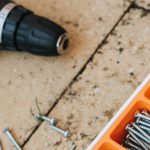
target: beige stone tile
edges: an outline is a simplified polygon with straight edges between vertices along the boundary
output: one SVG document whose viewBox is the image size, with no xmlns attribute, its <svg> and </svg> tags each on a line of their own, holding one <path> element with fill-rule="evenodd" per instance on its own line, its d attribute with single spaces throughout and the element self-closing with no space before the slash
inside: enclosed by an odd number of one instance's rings
<svg viewBox="0 0 150 150">
<path fill-rule="evenodd" d="M 58 126 L 65 129 L 69 129 L 72 134 L 70 140 L 67 140 L 55 133 L 51 130 L 48 124 L 44 123 L 33 136 L 30 140 L 25 147 L 26 150 L 33 150 L 50 149 L 61 150 L 63 149 L 68 150 L 68 146 L 70 143 L 70 141 L 74 141 L 78 146 L 77 150 L 82 150 L 91 143 L 94 138 L 101 130 L 108 121 L 134 91 L 136 88 L 144 79 L 150 72 L 150 60 L 149 62 L 150 54 L 150 27 L 147 25 L 150 24 L 150 14 L 145 17 L 141 17 L 141 10 L 132 10 L 126 16 L 120 24 L 113 33 L 104 47 L 98 51 L 94 58 L 87 67 L 83 73 L 68 91 L 55 108 L 51 113 L 50 116 L 53 116 L 59 120 Z"/>
<path fill-rule="evenodd" d="M 148 9 L 150 9 L 150 1 L 148 0 L 136 0 L 136 2 L 138 5 Z"/>
<path fill-rule="evenodd" d="M 35 104 L 35 100 L 37 97 L 42 113 L 46 113 L 48 111 L 59 96 L 72 80 L 73 78 L 78 72 L 86 61 L 94 51 L 98 45 L 115 24 L 124 11 L 129 5 L 129 3 L 118 0 L 115 1 L 109 0 L 102 1 L 96 0 L 93 1 L 89 0 L 82 1 L 78 0 L 74 1 L 70 0 L 43 0 L 39 1 L 35 0 L 16 0 L 16 1 L 33 10 L 37 13 L 43 16 L 50 18 L 66 28 L 70 34 L 71 40 L 70 52 L 62 57 L 44 57 L 34 56 L 26 53 L 12 52 L 0 52 L 0 69 L 1 67 L 0 76 L 0 128 L 2 129 L 7 126 L 11 128 L 16 137 L 18 142 L 21 144 L 25 141 L 37 123 L 32 117 L 32 113 L 38 113 L 37 108 Z M 5 149 L 12 149 L 11 145 L 5 135 L 0 134 L 0 140 L 1 138 Z"/>
</svg>

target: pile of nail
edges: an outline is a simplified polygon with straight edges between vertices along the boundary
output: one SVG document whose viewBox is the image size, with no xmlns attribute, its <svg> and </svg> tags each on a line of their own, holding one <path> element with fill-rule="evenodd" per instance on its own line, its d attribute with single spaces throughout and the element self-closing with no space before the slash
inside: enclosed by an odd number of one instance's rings
<svg viewBox="0 0 150 150">
<path fill-rule="evenodd" d="M 56 128 L 57 120 L 54 118 L 46 117 L 46 116 L 39 114 L 34 116 L 36 117 L 35 118 L 40 121 L 47 121 L 50 125 L 53 130 L 61 134 L 65 137 L 68 138 L 70 136 L 70 132 L 69 131 L 65 131 L 57 127 Z"/>
<path fill-rule="evenodd" d="M 61 134 L 65 137 L 68 138 L 70 136 L 70 132 L 65 130 L 59 129 L 61 128 L 56 127 L 57 121 L 55 118 L 48 117 L 41 114 L 40 114 L 33 116 L 37 119 L 36 120 L 40 121 L 44 121 L 48 122 L 53 130 Z M 22 150 L 22 149 L 16 141 L 12 134 L 11 133 L 9 129 L 10 128 L 5 128 L 3 131 L 7 136 L 12 143 L 16 149 L 17 150 Z M 74 150 L 76 149 L 76 145 L 73 143 L 72 142 L 70 149 L 70 150 Z M 0 142 L 0 150 L 2 150 L 2 146 Z"/>
<path fill-rule="evenodd" d="M 41 114 L 40 114 L 33 116 L 37 119 L 36 120 L 40 121 L 44 121 L 48 122 L 53 130 L 59 133 L 65 137 L 66 138 L 70 137 L 70 132 L 66 130 L 63 130 L 59 128 L 56 126 L 58 121 L 54 118 L 48 117 Z M 74 141 L 71 145 L 70 150 L 75 150 L 76 148 L 76 144 L 75 146 Z"/>
<path fill-rule="evenodd" d="M 135 118 L 135 122 L 131 122 L 133 123 L 127 125 L 126 128 L 126 129 L 128 133 L 126 137 L 123 141 L 123 144 L 121 144 L 129 150 L 150 150 L 150 112 L 146 111 L 148 110 L 142 110 L 144 111 L 139 112 L 141 111 L 136 112 L 134 116 Z"/>
</svg>

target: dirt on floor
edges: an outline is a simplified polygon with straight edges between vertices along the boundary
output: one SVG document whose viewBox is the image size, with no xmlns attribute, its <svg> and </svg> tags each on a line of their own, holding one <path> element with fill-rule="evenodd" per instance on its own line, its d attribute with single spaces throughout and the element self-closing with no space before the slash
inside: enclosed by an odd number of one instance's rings
<svg viewBox="0 0 150 150">
<path fill-rule="evenodd" d="M 57 57 L 45 57 L 32 55 L 24 52 L 12 52 L 0 51 L 0 99 L 1 103 L 0 108 L 0 128 L 9 127 L 19 144 L 26 150 L 68 150 L 73 141 L 76 145 L 78 150 L 86 149 L 105 125 L 114 115 L 126 100 L 150 72 L 150 25 L 150 9 L 148 0 L 137 0 L 134 4 L 128 0 L 93 0 L 95 1 L 87 0 L 83 1 L 79 0 L 74 1 L 70 0 L 45 0 L 41 1 L 33 0 L 14 0 L 34 11 L 38 14 L 46 17 L 56 22 L 64 27 L 69 32 L 71 41 L 70 48 L 70 52 L 63 56 Z M 71 137 L 67 139 L 52 130 L 46 122 L 41 123 L 34 119 L 34 115 L 39 113 L 36 102 L 38 100 L 38 105 L 42 114 L 58 119 L 58 127 L 71 131 Z M 15 150 L 5 135 L 0 132 L 0 139 L 4 149 Z"/>
</svg>

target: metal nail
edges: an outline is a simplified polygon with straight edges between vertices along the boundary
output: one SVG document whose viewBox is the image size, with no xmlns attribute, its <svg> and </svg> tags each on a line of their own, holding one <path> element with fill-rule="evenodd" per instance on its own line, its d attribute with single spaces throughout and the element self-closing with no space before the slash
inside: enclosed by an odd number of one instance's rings
<svg viewBox="0 0 150 150">
<path fill-rule="evenodd" d="M 150 128 L 150 123 L 139 118 L 137 118 L 136 122 L 139 126 L 140 125 L 146 126 Z"/>
<path fill-rule="evenodd" d="M 50 125 L 54 125 L 53 126 L 57 124 L 57 120 L 53 118 L 50 118 L 40 114 L 36 115 L 35 114 L 35 118 L 40 121 L 46 121 L 50 123 Z"/>
<path fill-rule="evenodd" d="M 68 138 L 70 135 L 69 131 L 65 131 L 55 126 L 51 125 L 51 128 L 61 134 L 65 137 Z"/>
<path fill-rule="evenodd" d="M 130 133 L 128 134 L 133 133 L 142 140 L 149 144 L 150 144 L 150 140 L 148 139 L 140 133 L 136 131 L 136 130 L 131 127 L 131 125 L 127 125 L 126 128 L 126 130 Z"/>
<path fill-rule="evenodd" d="M 135 115 L 135 118 L 142 118 L 144 120 L 148 120 L 146 121 L 150 122 L 150 117 L 149 117 L 145 115 L 143 115 L 139 113 L 135 113 L 134 117 Z"/>
<path fill-rule="evenodd" d="M 136 150 L 141 150 L 141 148 L 140 148 L 129 141 L 125 141 L 125 145 L 130 148 Z"/>
<path fill-rule="evenodd" d="M 136 123 L 139 125 L 145 126 L 150 128 L 150 124 L 149 123 L 144 121 L 139 118 L 136 120 Z"/>
<path fill-rule="evenodd" d="M 150 134 L 150 128 L 147 127 L 142 125 L 139 125 L 140 128 L 144 130 Z"/>
<path fill-rule="evenodd" d="M 137 118 L 135 122 L 132 123 L 127 125 L 126 128 L 126 129 L 128 132 L 127 136 L 126 137 L 123 141 L 122 146 L 126 147 L 129 150 L 150 150 L 150 113 L 146 110 L 142 110 L 144 111 L 136 111 L 136 113 L 134 115 L 135 118 Z"/>
<path fill-rule="evenodd" d="M 23 150 L 21 148 L 16 141 L 12 135 L 9 130 L 9 128 L 5 128 L 4 130 L 3 128 L 3 133 L 5 133 L 9 139 L 16 148 L 18 150 Z"/>
<path fill-rule="evenodd" d="M 73 143 L 72 142 L 70 149 L 71 150 L 75 150 L 76 149 L 76 145 Z"/>
<path fill-rule="evenodd" d="M 150 137 L 144 130 L 139 127 L 137 127 L 139 126 L 134 123 L 132 123 L 133 127 L 136 129 L 142 134 L 150 141 Z"/>
<path fill-rule="evenodd" d="M 2 150 L 2 144 L 0 142 L 0 150 Z"/>
<path fill-rule="evenodd" d="M 139 139 L 135 136 L 137 135 L 135 135 L 131 132 L 130 134 L 141 147 L 145 150 L 149 150 L 147 146 Z"/>
<path fill-rule="evenodd" d="M 138 145 L 140 144 L 133 138 L 132 138 L 130 134 L 129 133 L 126 137 L 126 140 L 128 140 Z"/>
<path fill-rule="evenodd" d="M 142 113 L 143 114 L 149 117 L 150 117 L 150 115 L 147 110 L 143 110 Z"/>
</svg>

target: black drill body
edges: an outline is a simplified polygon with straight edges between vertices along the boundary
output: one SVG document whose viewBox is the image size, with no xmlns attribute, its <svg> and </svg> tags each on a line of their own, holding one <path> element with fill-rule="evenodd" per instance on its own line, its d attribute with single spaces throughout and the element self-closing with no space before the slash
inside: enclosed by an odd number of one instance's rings
<svg viewBox="0 0 150 150">
<path fill-rule="evenodd" d="M 4 49 L 14 51 L 12 50 L 25 51 L 35 54 L 40 55 L 51 56 L 49 55 L 55 56 L 63 53 L 67 50 L 69 41 L 68 39 L 66 30 L 61 27 L 55 23 L 43 17 L 36 15 L 31 11 L 19 5 L 15 5 L 14 7 L 9 13 L 7 17 L 3 26 L 1 38 L 1 45 Z M 14 2 L 7 0 L 0 0 L 0 13 L 6 9 L 7 5 L 10 5 L 14 3 Z"/>
</svg>

